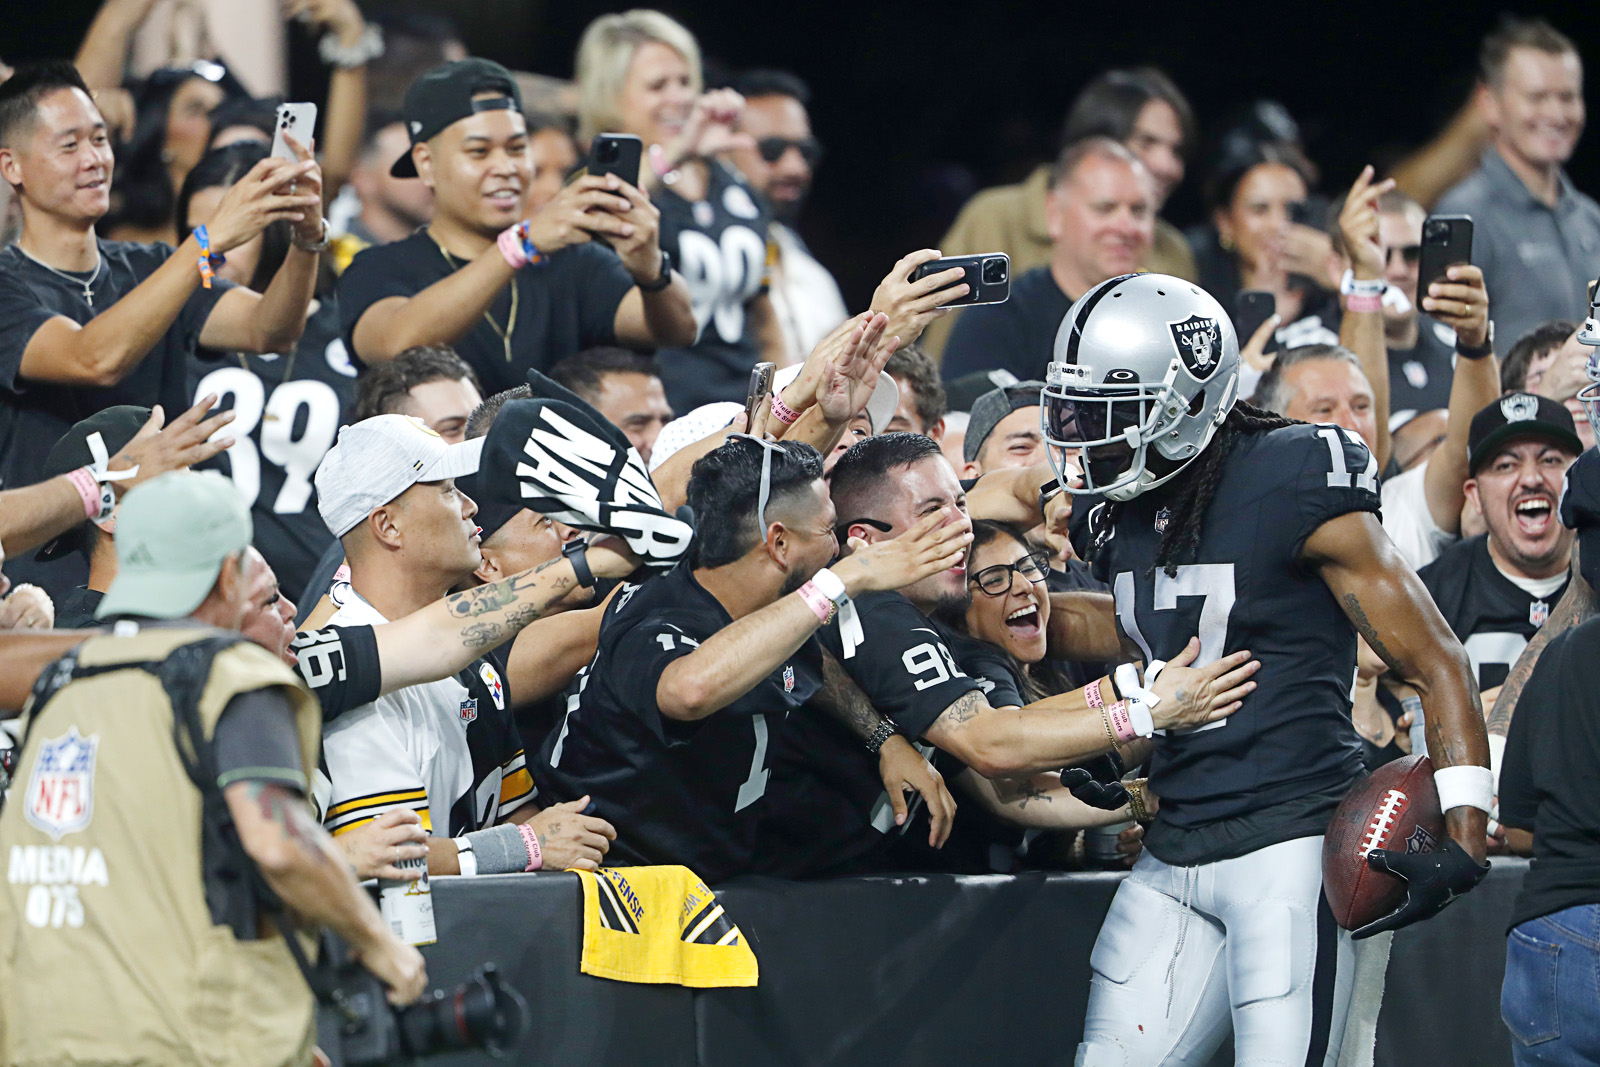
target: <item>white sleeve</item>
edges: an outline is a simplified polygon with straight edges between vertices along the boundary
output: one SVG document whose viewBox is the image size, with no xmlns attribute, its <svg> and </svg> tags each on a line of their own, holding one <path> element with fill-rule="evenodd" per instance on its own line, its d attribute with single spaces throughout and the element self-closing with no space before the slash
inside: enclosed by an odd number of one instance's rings
<svg viewBox="0 0 1600 1067">
<path fill-rule="evenodd" d="M 1433 519 L 1426 499 L 1425 474 L 1428 465 L 1426 461 L 1416 467 L 1385 481 L 1381 486 L 1382 522 L 1385 532 L 1414 569 L 1419 569 L 1436 559 L 1444 548 L 1457 538 L 1441 529 Z"/>
<path fill-rule="evenodd" d="M 425 829 L 432 832 L 425 775 L 406 742 L 376 704 L 368 704 L 346 713 L 324 730 L 323 757 L 331 787 L 323 822 L 331 834 L 338 836 L 394 808 L 407 808 L 418 811 Z"/>
</svg>

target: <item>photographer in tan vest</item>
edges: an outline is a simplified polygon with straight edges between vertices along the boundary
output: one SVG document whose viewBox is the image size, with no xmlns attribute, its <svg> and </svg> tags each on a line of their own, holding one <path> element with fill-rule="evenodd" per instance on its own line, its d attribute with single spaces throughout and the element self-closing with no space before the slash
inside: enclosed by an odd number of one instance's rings
<svg viewBox="0 0 1600 1067">
<path fill-rule="evenodd" d="M 0 1062 L 7 1064 L 305 1065 L 312 1061 L 315 998 L 267 912 L 281 902 L 300 924 L 322 924 L 342 936 L 400 1004 L 416 999 L 426 982 L 421 955 L 393 937 L 305 803 L 306 771 L 315 766 L 320 728 L 318 705 L 293 671 L 265 650 L 237 636 L 259 558 L 246 552 L 252 533 L 250 512 L 230 482 L 215 473 L 175 472 L 130 491 L 120 507 L 117 543 L 119 571 L 96 615 L 113 630 L 88 639 L 45 673 L 22 720 L 23 739 L 13 786 L 0 816 L 0 851 L 8 870 L 0 895 Z"/>
</svg>

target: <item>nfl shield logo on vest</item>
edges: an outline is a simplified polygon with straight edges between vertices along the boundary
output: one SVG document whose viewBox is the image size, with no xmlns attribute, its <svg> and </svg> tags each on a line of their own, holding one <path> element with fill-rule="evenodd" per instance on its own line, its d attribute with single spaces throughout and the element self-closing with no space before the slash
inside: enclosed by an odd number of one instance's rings
<svg viewBox="0 0 1600 1067">
<path fill-rule="evenodd" d="M 795 685 L 795 673 L 792 665 L 785 665 L 783 672 L 783 680 L 786 693 L 792 693 Z"/>
<path fill-rule="evenodd" d="M 476 698 L 467 698 L 460 702 L 459 711 L 460 719 L 463 724 L 470 724 L 477 718 L 478 710 L 478 702 Z"/>
<path fill-rule="evenodd" d="M 94 771 L 99 740 L 98 734 L 84 739 L 73 725 L 65 735 L 42 743 L 28 784 L 24 815 L 27 822 L 58 841 L 66 834 L 83 830 L 89 825 L 93 812 Z"/>
<path fill-rule="evenodd" d="M 1542 600 L 1536 600 L 1530 605 L 1529 614 L 1530 624 L 1537 627 L 1542 625 L 1547 621 L 1550 611 L 1550 605 Z"/>
</svg>

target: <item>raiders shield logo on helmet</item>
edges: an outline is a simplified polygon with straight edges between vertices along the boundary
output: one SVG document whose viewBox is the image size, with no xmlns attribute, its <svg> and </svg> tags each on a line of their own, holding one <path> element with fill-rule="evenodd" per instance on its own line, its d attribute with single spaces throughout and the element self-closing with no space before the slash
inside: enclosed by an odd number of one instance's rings
<svg viewBox="0 0 1600 1067">
<path fill-rule="evenodd" d="M 1192 376 L 1198 379 L 1206 379 L 1215 371 L 1221 352 L 1221 333 L 1216 319 L 1195 314 L 1184 320 L 1168 323 L 1178 354 Z"/>
</svg>

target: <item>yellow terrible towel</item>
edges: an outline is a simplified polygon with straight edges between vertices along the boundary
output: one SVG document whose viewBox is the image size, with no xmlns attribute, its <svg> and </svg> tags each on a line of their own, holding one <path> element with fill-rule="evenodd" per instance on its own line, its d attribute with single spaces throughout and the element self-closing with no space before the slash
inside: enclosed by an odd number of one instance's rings
<svg viewBox="0 0 1600 1067">
<path fill-rule="evenodd" d="M 691 987 L 753 987 L 758 981 L 758 963 L 742 932 L 735 926 L 702 880 L 689 869 L 678 865 L 603 868 L 597 872 L 577 871 L 585 895 L 581 972 L 622 981 L 681 985 Z"/>
</svg>

